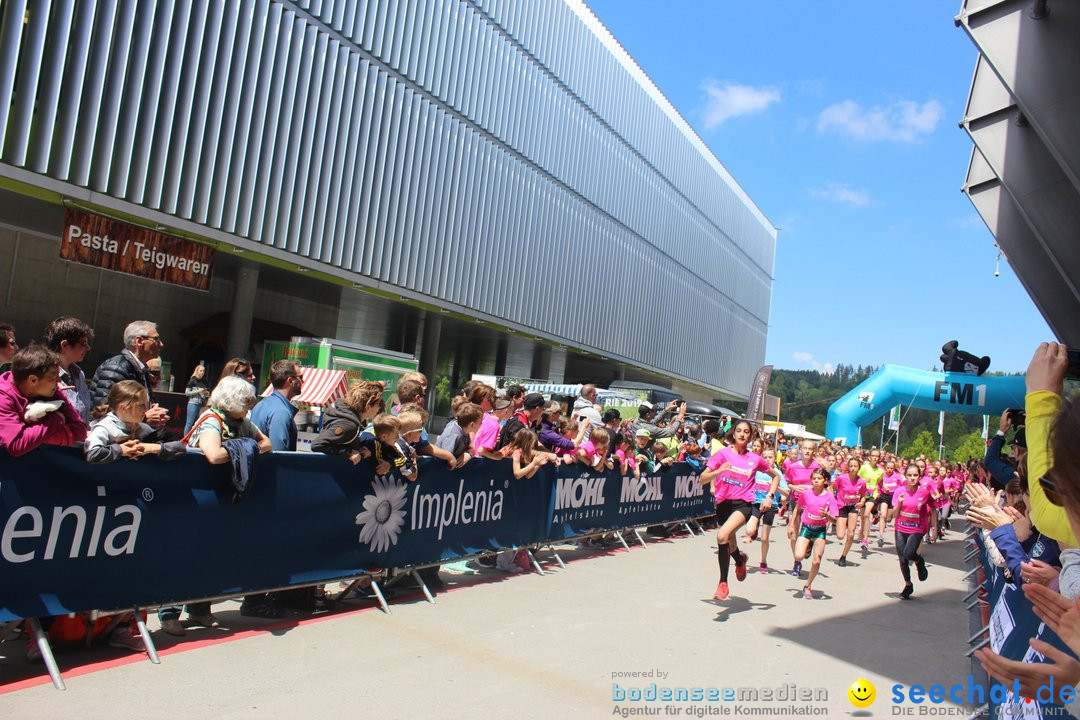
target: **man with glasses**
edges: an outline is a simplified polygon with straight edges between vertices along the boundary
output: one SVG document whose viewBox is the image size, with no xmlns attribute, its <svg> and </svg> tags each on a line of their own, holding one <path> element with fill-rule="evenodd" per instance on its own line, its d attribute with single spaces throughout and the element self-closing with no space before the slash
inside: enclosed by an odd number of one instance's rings
<svg viewBox="0 0 1080 720">
<path fill-rule="evenodd" d="M 293 419 L 298 409 L 291 403 L 301 392 L 303 383 L 300 366 L 296 361 L 284 359 L 272 364 L 269 373 L 270 382 L 274 389 L 270 395 L 259 402 L 251 412 L 250 416 L 251 422 L 270 439 L 273 451 L 295 451 L 297 444 L 297 427 Z"/>
<path fill-rule="evenodd" d="M 150 406 L 145 415 L 145 422 L 155 428 L 162 428 L 170 418 L 167 410 L 156 403 L 153 391 L 153 382 L 146 364 L 152 359 L 159 357 L 164 344 L 155 323 L 147 321 L 136 321 L 129 324 L 124 331 L 124 350 L 103 362 L 95 373 L 90 387 L 92 400 L 95 406 L 106 404 L 109 392 L 113 384 L 123 380 L 133 380 L 142 384 L 146 387 L 150 400 Z"/>
</svg>

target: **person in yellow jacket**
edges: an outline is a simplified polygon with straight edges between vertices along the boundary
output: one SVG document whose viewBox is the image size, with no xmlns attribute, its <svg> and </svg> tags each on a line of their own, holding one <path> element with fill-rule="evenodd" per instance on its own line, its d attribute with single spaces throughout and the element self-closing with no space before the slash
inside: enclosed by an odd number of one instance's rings
<svg viewBox="0 0 1080 720">
<path fill-rule="evenodd" d="M 1063 383 L 1068 364 L 1067 346 L 1056 343 L 1042 343 L 1036 351 L 1026 373 L 1026 430 L 1028 447 L 1027 464 L 1032 523 L 1045 535 L 1057 540 L 1061 546 L 1080 547 L 1074 525 L 1070 521 L 1064 508 L 1051 502 L 1046 495 L 1041 481 L 1054 464 L 1050 449 L 1050 431 L 1062 404 Z"/>
</svg>

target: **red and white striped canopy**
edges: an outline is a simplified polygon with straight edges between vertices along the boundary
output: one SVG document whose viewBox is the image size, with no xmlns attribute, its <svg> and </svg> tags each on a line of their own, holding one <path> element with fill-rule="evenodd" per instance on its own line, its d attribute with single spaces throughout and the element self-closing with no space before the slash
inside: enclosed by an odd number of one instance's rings
<svg viewBox="0 0 1080 720">
<path fill-rule="evenodd" d="M 305 367 L 301 367 L 303 382 L 302 392 L 293 400 L 297 404 L 320 407 L 330 406 L 335 400 L 346 397 L 348 389 L 348 383 L 345 371 Z M 274 391 L 272 385 L 268 385 L 261 395 L 268 396 Z"/>
</svg>

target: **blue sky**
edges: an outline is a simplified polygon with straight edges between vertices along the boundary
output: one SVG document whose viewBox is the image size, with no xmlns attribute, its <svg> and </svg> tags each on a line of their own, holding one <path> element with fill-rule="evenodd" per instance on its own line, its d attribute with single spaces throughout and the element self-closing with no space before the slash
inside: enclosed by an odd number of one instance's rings
<svg viewBox="0 0 1080 720">
<path fill-rule="evenodd" d="M 996 277 L 994 240 L 961 189 L 971 149 L 969 137 L 959 128 L 976 57 L 975 46 L 952 21 L 961 3 L 938 0 L 756 3 L 704 0 L 586 0 L 595 13 L 664 93 L 779 230 L 766 362 L 787 369 L 826 369 L 837 364 L 878 365 L 889 362 L 925 369 L 939 363 L 940 345 L 955 338 L 963 349 L 992 358 L 991 370 L 1024 371 L 1037 343 L 1054 337 L 1003 257 Z"/>
</svg>

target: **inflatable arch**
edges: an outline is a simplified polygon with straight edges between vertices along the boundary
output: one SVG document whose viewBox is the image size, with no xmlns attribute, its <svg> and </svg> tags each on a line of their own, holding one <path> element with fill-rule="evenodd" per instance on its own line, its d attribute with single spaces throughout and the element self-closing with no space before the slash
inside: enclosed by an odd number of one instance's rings
<svg viewBox="0 0 1080 720">
<path fill-rule="evenodd" d="M 860 429 L 882 417 L 898 404 L 925 409 L 957 413 L 999 415 L 1007 408 L 1023 408 L 1025 400 L 1025 380 L 1023 376 L 978 376 L 969 374 L 931 372 L 887 364 L 830 406 L 827 416 L 826 437 L 852 446 L 860 443 Z"/>
</svg>

